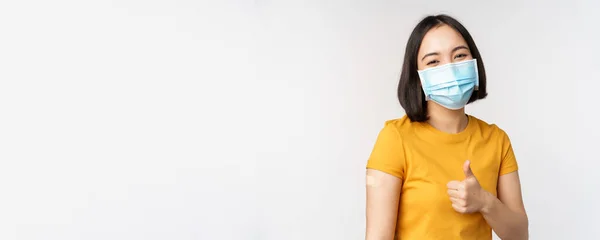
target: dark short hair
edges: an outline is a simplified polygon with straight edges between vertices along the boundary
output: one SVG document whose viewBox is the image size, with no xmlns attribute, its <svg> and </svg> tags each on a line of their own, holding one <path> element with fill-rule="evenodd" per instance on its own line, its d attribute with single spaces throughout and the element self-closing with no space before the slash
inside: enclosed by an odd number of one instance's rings
<svg viewBox="0 0 600 240">
<path fill-rule="evenodd" d="M 467 44 L 473 58 L 477 60 L 477 64 L 479 79 L 479 85 L 478 90 L 475 90 L 468 102 L 469 103 L 487 97 L 486 86 L 486 76 L 483 61 L 474 41 L 467 29 L 457 20 L 449 16 L 441 15 L 427 16 L 416 25 L 409 38 L 406 47 L 403 65 L 399 81 L 397 92 L 399 101 L 409 119 L 414 122 L 423 122 L 428 120 L 427 105 L 417 70 L 418 52 L 425 34 L 433 28 L 443 25 L 447 25 L 455 30 L 463 37 Z"/>
</svg>

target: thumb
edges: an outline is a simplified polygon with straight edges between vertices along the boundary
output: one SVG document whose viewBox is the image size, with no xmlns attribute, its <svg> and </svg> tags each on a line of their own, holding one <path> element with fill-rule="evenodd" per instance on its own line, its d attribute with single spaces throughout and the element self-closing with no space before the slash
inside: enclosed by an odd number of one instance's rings
<svg viewBox="0 0 600 240">
<path fill-rule="evenodd" d="M 465 177 L 469 178 L 470 177 L 475 177 L 470 167 L 470 160 L 466 160 L 464 164 L 463 165 L 463 171 L 465 175 Z"/>
</svg>

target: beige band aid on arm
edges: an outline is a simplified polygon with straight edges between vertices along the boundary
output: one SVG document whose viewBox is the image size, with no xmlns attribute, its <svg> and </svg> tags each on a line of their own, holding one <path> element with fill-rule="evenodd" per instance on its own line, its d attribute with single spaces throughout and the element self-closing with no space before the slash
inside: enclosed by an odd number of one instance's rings
<svg viewBox="0 0 600 240">
<path fill-rule="evenodd" d="M 379 178 L 374 176 L 368 175 L 366 177 L 366 185 L 370 187 L 375 187 L 379 186 L 381 182 Z"/>
</svg>

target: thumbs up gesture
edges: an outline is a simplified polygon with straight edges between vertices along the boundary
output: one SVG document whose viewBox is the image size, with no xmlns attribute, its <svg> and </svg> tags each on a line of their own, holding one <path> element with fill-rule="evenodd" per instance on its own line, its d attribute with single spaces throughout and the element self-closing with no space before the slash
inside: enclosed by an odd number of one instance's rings
<svg viewBox="0 0 600 240">
<path fill-rule="evenodd" d="M 452 207 L 459 213 L 472 213 L 479 212 L 484 206 L 485 202 L 485 198 L 487 193 L 480 185 L 477 179 L 473 173 L 470 167 L 470 162 L 468 159 L 463 165 L 463 171 L 465 175 L 465 179 L 461 181 L 451 181 L 447 184 L 448 192 L 449 197 L 452 203 Z"/>
</svg>

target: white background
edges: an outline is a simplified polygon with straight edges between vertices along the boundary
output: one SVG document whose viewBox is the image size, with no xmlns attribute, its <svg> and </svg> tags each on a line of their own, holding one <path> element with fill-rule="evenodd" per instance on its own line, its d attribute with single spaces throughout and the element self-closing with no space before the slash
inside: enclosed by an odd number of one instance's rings
<svg viewBox="0 0 600 240">
<path fill-rule="evenodd" d="M 0 6 L 0 239 L 36 240 L 229 239 L 364 239 L 364 168 L 375 139 L 385 120 L 403 116 L 395 95 L 405 44 L 414 25 L 427 14 L 448 13 L 460 20 L 472 34 L 481 51 L 488 75 L 489 98 L 468 107 L 468 112 L 506 130 L 512 140 L 520 166 L 525 202 L 529 214 L 531 239 L 599 239 L 600 192 L 598 142 L 600 135 L 598 108 L 600 37 L 598 33 L 600 3 L 592 0 L 572 1 L 412 1 L 274 1 L 266 0 L 202 3 L 195 1 L 139 0 L 108 1 L 1 1 Z"/>
</svg>

